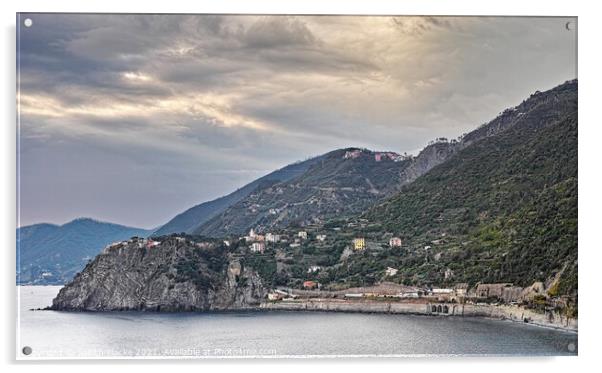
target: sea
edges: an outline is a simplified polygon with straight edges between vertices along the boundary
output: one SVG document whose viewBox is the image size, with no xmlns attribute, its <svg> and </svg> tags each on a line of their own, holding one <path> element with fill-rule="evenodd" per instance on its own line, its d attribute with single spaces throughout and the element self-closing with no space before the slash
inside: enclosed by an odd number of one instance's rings
<svg viewBox="0 0 602 373">
<path fill-rule="evenodd" d="M 578 355 L 577 333 L 539 327 L 515 322 L 480 318 L 444 317 L 380 314 L 268 311 L 197 313 L 110 312 L 102 313 L 35 310 L 49 306 L 59 290 L 60 286 L 18 286 L 17 358 L 22 359 L 89 358 L 218 358 L 293 357 L 436 356 L 533 356 Z"/>
</svg>

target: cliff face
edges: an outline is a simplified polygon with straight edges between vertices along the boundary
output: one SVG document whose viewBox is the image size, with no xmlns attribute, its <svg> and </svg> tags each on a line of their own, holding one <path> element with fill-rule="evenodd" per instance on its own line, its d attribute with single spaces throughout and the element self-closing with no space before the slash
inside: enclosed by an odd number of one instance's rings
<svg viewBox="0 0 602 373">
<path fill-rule="evenodd" d="M 460 147 L 460 143 L 453 143 L 442 142 L 438 143 L 432 144 L 424 148 L 417 156 L 413 158 L 409 165 L 403 169 L 401 173 L 400 184 L 402 186 L 411 183 L 419 177 L 425 174 L 433 168 L 449 159 Z"/>
<path fill-rule="evenodd" d="M 230 255 L 225 247 L 216 244 L 200 245 L 182 238 L 172 237 L 155 246 L 149 245 L 146 240 L 135 239 L 107 248 L 99 255 L 70 283 L 61 289 L 50 308 L 56 310 L 97 311 L 128 310 L 171 311 L 190 311 L 240 309 L 258 306 L 266 291 L 259 276 L 250 268 L 246 268 L 235 258 Z"/>
<path fill-rule="evenodd" d="M 553 122 L 562 119 L 569 112 L 576 110 L 577 102 L 577 81 L 572 79 L 546 92 L 536 92 L 514 108 L 506 109 L 491 121 L 462 136 L 460 141 L 438 142 L 426 146 L 412 161 L 409 165 L 402 170 L 400 181 L 402 185 L 410 184 L 419 177 L 425 174 L 438 165 L 443 163 L 460 151 L 481 140 L 496 136 L 513 127 L 524 122 L 525 118 L 538 118 L 535 126 L 542 127 L 547 123 Z"/>
</svg>

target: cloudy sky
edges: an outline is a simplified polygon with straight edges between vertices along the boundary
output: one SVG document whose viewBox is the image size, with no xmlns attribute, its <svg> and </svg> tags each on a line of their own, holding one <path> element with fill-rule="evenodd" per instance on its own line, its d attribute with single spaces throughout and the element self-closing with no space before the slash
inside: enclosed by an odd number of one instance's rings
<svg viewBox="0 0 602 373">
<path fill-rule="evenodd" d="M 158 226 L 192 205 L 224 195 L 252 180 L 286 164 L 338 148 L 352 146 L 414 153 L 435 137 L 456 137 L 495 117 L 503 109 L 516 105 L 536 90 L 546 90 L 576 76 L 576 31 L 565 28 L 568 18 L 353 17 L 84 15 L 22 14 L 19 24 L 20 110 L 20 226 L 41 222 L 63 223 L 81 216 L 147 228 Z M 32 19 L 31 27 L 22 26 L 25 18 Z"/>
</svg>

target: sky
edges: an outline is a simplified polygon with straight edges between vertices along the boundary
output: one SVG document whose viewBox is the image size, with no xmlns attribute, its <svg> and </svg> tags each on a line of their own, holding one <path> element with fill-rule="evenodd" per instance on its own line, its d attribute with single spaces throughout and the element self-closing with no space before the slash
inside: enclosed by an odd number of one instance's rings
<svg viewBox="0 0 602 373">
<path fill-rule="evenodd" d="M 454 138 L 490 120 L 506 108 L 515 106 L 537 90 L 543 91 L 576 77 L 576 22 L 575 18 L 290 16 L 21 14 L 18 27 L 18 185 L 20 226 L 43 222 L 62 224 L 80 216 L 143 228 L 157 227 L 191 206 L 226 194 L 259 177 L 285 165 L 343 147 L 353 146 L 415 154 L 435 137 Z M 23 25 L 26 18 L 31 20 L 30 28 Z"/>
</svg>

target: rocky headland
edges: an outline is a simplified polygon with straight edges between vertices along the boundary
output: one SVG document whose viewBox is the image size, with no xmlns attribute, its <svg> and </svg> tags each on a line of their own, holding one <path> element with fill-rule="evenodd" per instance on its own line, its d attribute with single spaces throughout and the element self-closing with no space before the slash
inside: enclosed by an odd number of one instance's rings
<svg viewBox="0 0 602 373">
<path fill-rule="evenodd" d="M 198 244 L 179 237 L 170 237 L 160 242 L 136 238 L 109 246 L 91 262 L 72 281 L 62 288 L 50 307 L 54 310 L 81 311 L 118 311 L 129 310 L 152 311 L 202 311 L 252 308 L 258 306 L 261 300 L 265 298 L 266 291 L 259 276 L 253 270 L 242 265 L 240 261 L 229 253 L 223 245 L 206 243 Z"/>
</svg>

